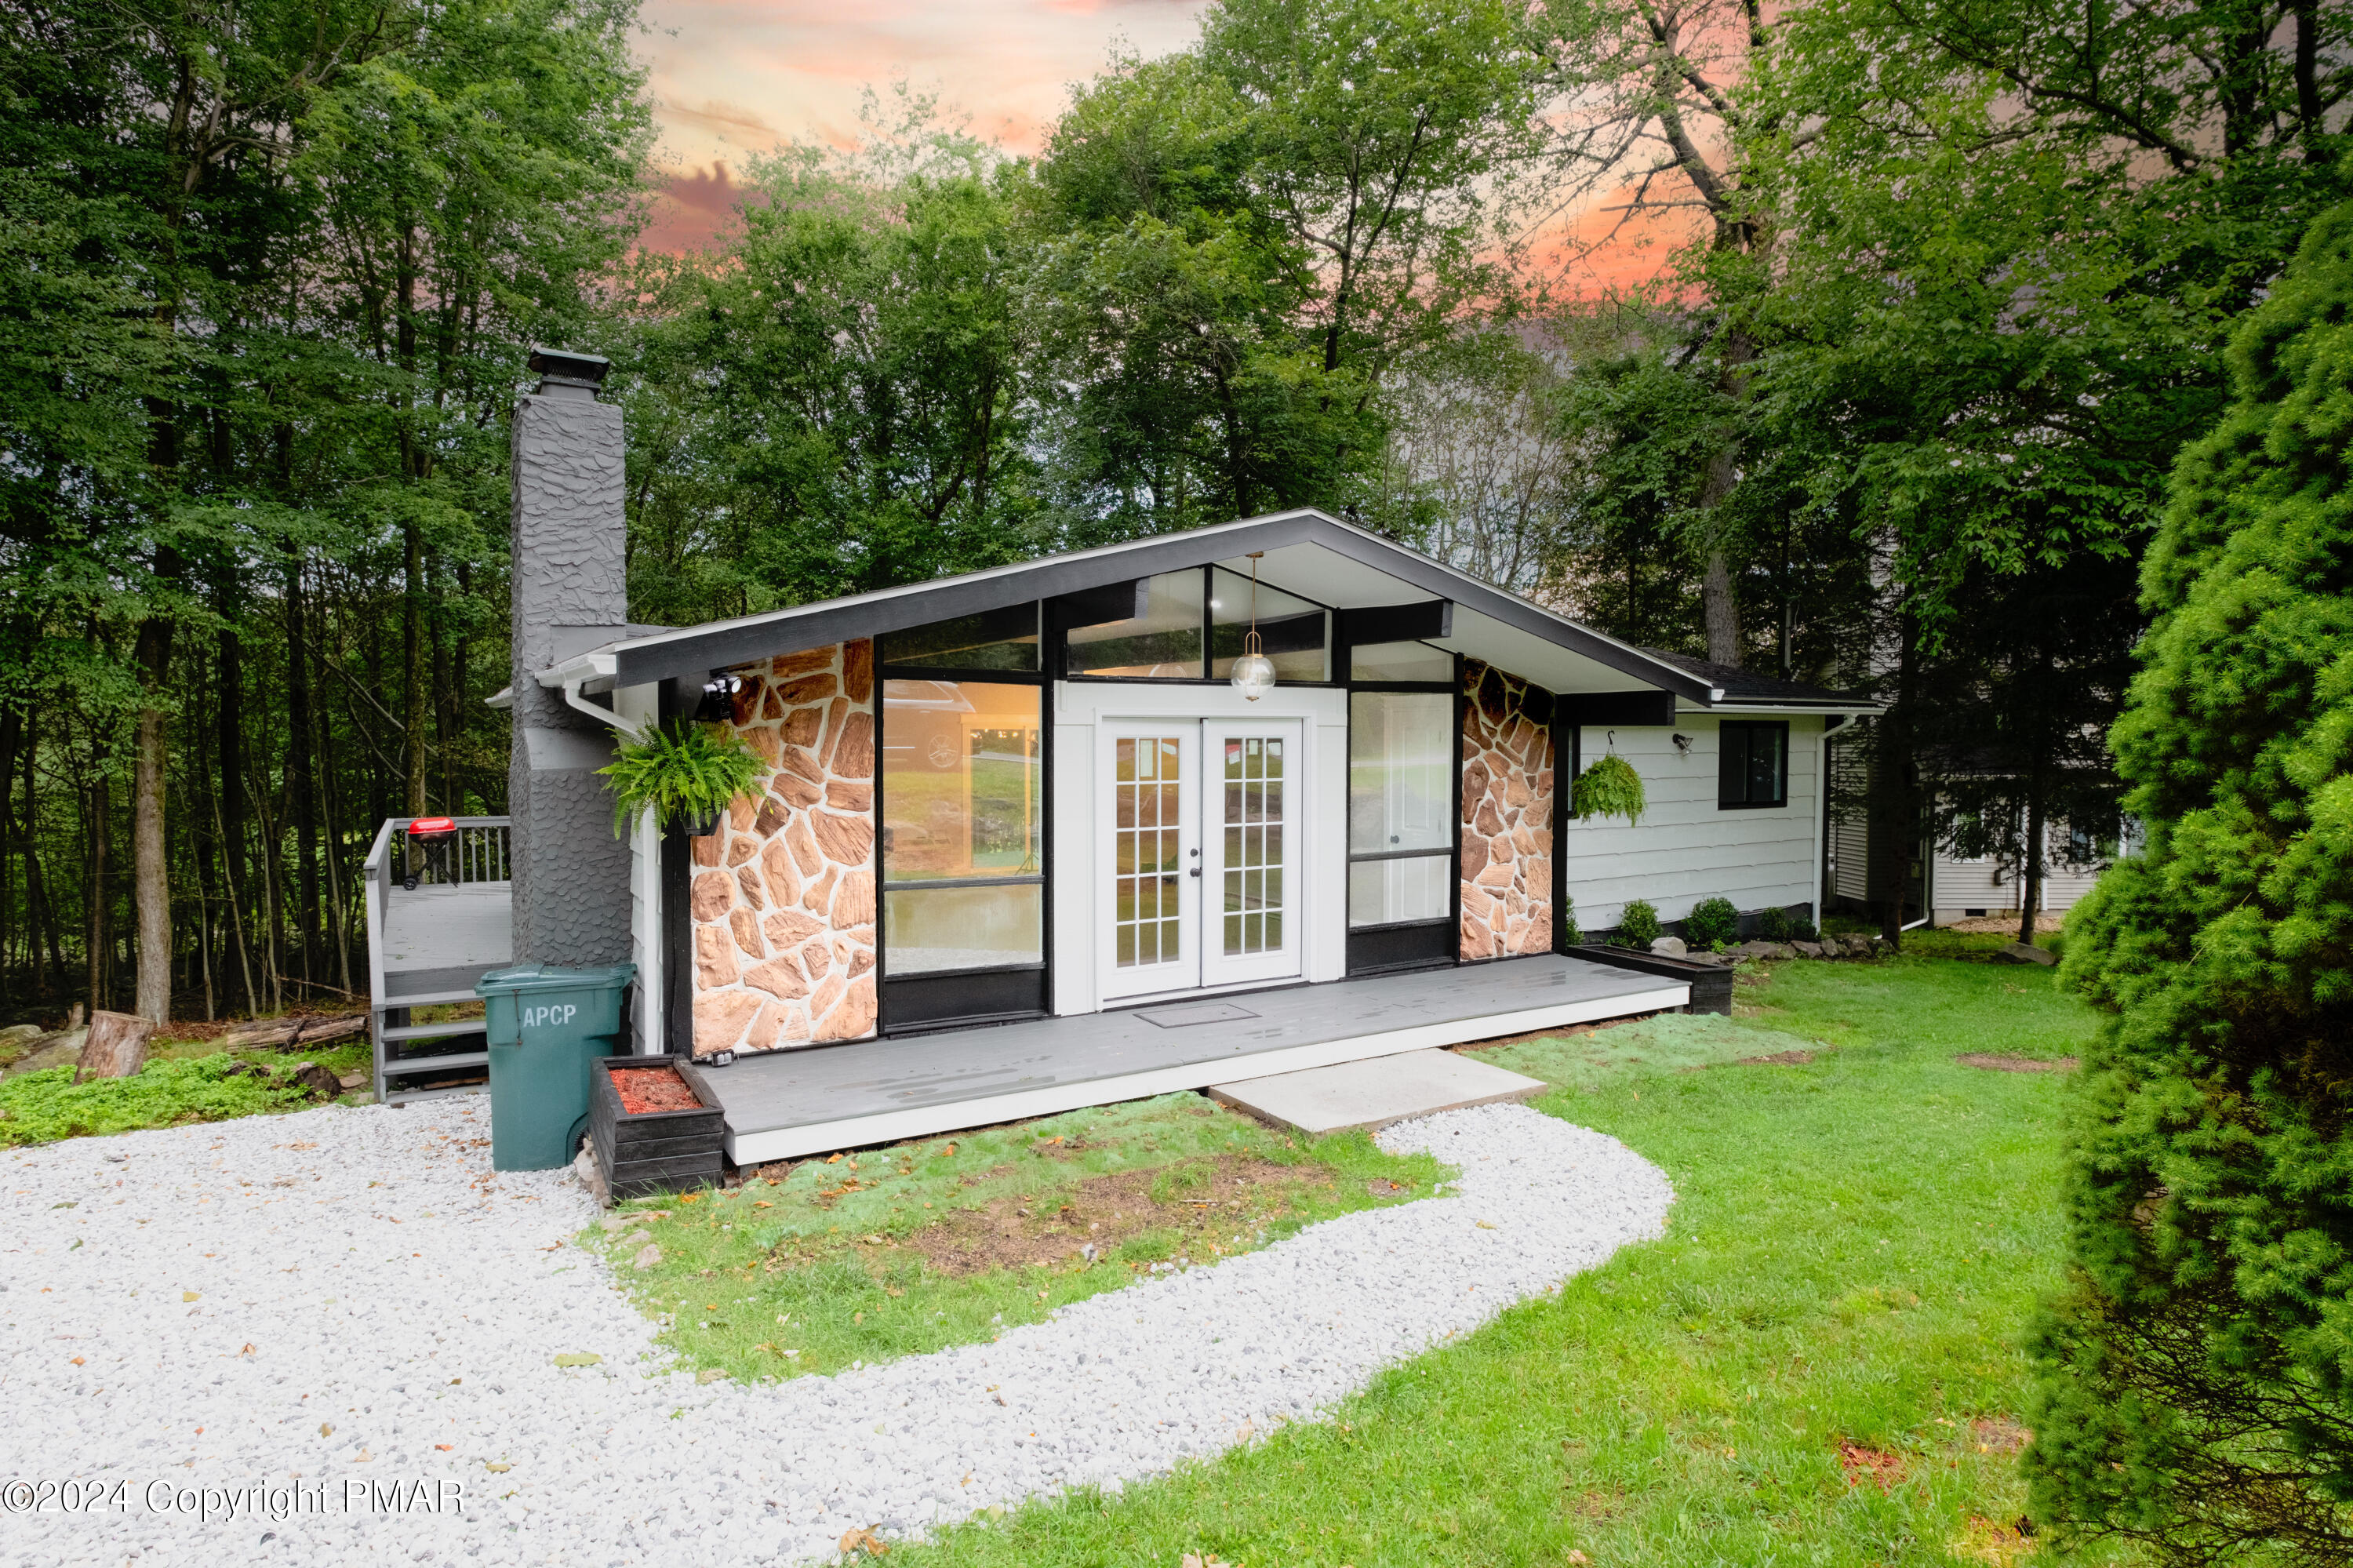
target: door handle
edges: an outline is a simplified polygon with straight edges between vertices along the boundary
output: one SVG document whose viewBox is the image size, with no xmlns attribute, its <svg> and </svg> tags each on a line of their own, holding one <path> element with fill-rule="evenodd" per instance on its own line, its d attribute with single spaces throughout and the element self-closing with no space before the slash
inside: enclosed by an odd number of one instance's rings
<svg viewBox="0 0 2353 1568">
<path fill-rule="evenodd" d="M 1190 869 L 1189 875 L 1194 878 L 1198 878 L 1201 874 L 1200 868 L 1195 867 Z"/>
</svg>

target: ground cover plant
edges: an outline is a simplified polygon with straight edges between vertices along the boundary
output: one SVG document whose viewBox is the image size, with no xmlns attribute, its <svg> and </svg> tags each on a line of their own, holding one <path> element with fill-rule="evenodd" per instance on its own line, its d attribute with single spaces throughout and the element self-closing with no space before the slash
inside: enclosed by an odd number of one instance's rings
<svg viewBox="0 0 2353 1568">
<path fill-rule="evenodd" d="M 1275 1131 L 1194 1094 L 1174 1096 L 765 1170 L 740 1187 L 627 1203 L 583 1240 L 606 1254 L 639 1308 L 665 1322 L 664 1342 L 705 1374 L 773 1380 L 988 1340 L 1010 1326 L 1041 1319 L 1056 1307 L 1129 1284 L 1145 1270 L 1212 1262 L 1348 1211 L 1429 1196 L 1446 1172 L 1428 1157 L 1391 1158 L 1361 1133 L 1310 1139 Z"/>
<path fill-rule="evenodd" d="M 2026 1494 L 2017 1469 L 2029 1376 L 2020 1342 L 2037 1298 L 2056 1282 L 2061 1113 L 2072 1075 L 1976 1070 L 1955 1057 L 1996 1053 L 2053 1065 L 2084 1048 L 2091 1015 L 2042 969 L 1991 961 L 1999 938 L 1863 964 L 1782 963 L 1740 991 L 1743 1018 L 1656 1020 L 1561 1039 L 1516 1041 L 1482 1054 L 1560 1084 L 1537 1108 L 1613 1134 L 1662 1166 L 1679 1188 L 1668 1233 L 1458 1342 L 1397 1369 L 1322 1422 L 1288 1427 L 1248 1448 L 1114 1496 L 1084 1492 L 892 1550 L 892 1562 L 993 1565 L 1176 1563 L 1185 1552 L 1248 1568 L 1418 1568 L 1424 1564 L 2004 1564 L 2049 1560 L 2046 1543 L 2020 1531 Z M 2074 1562 L 2120 1561 L 2098 1547 Z"/>
<path fill-rule="evenodd" d="M 156 1046 L 141 1073 L 127 1078 L 95 1078 L 76 1086 L 72 1065 L 44 1068 L 0 1080 L 0 1146 L 24 1146 L 75 1137 L 100 1135 L 303 1108 L 319 1103 L 318 1096 L 294 1079 L 293 1068 L 301 1062 L 315 1063 L 340 1076 L 371 1067 L 371 1046 L 364 1040 L 289 1054 L 269 1050 L 222 1051 L 206 1049 L 203 1042 L 165 1042 Z"/>
</svg>

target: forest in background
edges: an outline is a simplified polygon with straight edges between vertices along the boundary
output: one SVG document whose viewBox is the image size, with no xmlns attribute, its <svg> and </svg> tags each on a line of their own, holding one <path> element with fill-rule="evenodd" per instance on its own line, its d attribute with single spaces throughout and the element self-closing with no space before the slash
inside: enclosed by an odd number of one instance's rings
<svg viewBox="0 0 2353 1568">
<path fill-rule="evenodd" d="M 365 984 L 358 864 L 385 816 L 503 810 L 507 720 L 483 704 L 506 680 L 506 420 L 534 341 L 608 354 L 628 421 L 631 618 L 677 625 L 1304 503 L 1345 515 L 1636 641 L 1883 696 L 1866 812 L 1901 838 L 1933 785 L 1960 797 L 1969 846 L 2023 863 L 2041 823 L 2115 817 L 2103 746 L 2142 624 L 2136 577 L 2174 456 L 2224 408 L 2223 346 L 2319 212 L 2346 197 L 2353 14 L 2305 0 L 2083 10 L 2031 0 L 1817 0 L 1771 12 L 1727 0 L 1229 0 L 1180 54 L 1113 63 L 1082 85 L 1039 157 L 1006 157 L 913 93 L 881 93 L 857 150 L 782 147 L 754 167 L 742 226 L 708 256 L 640 252 L 653 134 L 629 0 L 259 0 L 251 5 L 4 0 L 0 38 L 0 1020 L 56 1017 L 70 1001 L 210 1017 L 340 1001 Z M 1691 226 L 1652 290 L 1597 301 L 1564 285 L 1565 231 L 1609 246 L 1669 220 Z"/>
</svg>

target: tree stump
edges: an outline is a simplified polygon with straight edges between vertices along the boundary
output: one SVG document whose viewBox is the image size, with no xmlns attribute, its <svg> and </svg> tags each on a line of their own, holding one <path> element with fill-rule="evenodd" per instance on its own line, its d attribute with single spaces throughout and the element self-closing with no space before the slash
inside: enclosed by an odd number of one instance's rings
<svg viewBox="0 0 2353 1568">
<path fill-rule="evenodd" d="M 95 1077 L 128 1077 L 136 1075 L 145 1065 L 148 1039 L 156 1025 L 151 1019 L 99 1010 L 93 1013 L 74 1080 L 78 1084 Z"/>
</svg>

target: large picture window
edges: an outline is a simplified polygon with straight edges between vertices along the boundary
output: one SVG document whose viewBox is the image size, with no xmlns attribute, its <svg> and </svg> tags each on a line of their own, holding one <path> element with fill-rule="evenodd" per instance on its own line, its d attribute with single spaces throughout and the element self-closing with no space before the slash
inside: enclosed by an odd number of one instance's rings
<svg viewBox="0 0 2353 1568">
<path fill-rule="evenodd" d="M 1453 874 L 1454 703 L 1451 693 L 1356 692 L 1350 696 L 1349 924 L 1352 928 L 1451 919 Z"/>
<path fill-rule="evenodd" d="M 1719 809 L 1782 807 L 1788 804 L 1788 725 L 1785 722 L 1726 721 L 1720 725 Z"/>
<path fill-rule="evenodd" d="M 882 788 L 883 967 L 887 977 L 1043 963 L 1042 687 L 1032 684 L 892 678 L 884 683 Z"/>
</svg>

